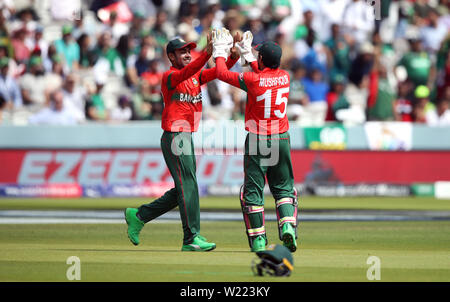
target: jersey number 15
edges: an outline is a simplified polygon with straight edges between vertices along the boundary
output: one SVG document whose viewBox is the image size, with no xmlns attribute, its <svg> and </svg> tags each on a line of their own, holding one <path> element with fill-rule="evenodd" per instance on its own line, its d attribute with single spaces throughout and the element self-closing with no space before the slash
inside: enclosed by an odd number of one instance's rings
<svg viewBox="0 0 450 302">
<path fill-rule="evenodd" d="M 280 105 L 284 103 L 285 104 L 284 109 L 283 113 L 282 111 L 278 109 L 273 111 L 274 115 L 279 118 L 284 118 L 286 114 L 287 105 L 288 99 L 284 94 L 288 94 L 289 92 L 289 87 L 284 87 L 286 88 L 282 88 L 278 89 L 276 98 L 275 103 L 276 106 Z M 258 102 L 262 100 L 264 100 L 264 118 L 268 119 L 269 118 L 271 117 L 272 107 L 272 91 L 273 90 L 269 89 L 264 94 L 257 97 L 256 100 Z"/>
</svg>

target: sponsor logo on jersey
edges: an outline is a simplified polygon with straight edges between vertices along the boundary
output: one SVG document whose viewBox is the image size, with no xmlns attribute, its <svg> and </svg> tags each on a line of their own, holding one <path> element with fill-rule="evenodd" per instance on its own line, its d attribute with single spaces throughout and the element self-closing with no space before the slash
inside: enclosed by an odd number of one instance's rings
<svg viewBox="0 0 450 302">
<path fill-rule="evenodd" d="M 194 96 L 193 96 L 189 94 L 184 93 L 180 93 L 179 101 L 183 102 L 187 102 L 194 103 L 194 104 L 202 101 L 202 94 L 200 91 L 200 93 Z"/>
</svg>

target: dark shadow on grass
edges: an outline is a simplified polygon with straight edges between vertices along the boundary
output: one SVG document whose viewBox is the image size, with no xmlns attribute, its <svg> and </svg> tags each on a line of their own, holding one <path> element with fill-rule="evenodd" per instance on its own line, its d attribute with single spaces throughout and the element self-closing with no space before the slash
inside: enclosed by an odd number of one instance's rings
<svg viewBox="0 0 450 302">
<path fill-rule="evenodd" d="M 140 250 L 132 249 L 80 249 L 49 249 L 47 250 L 61 251 L 90 252 L 154 252 L 152 253 L 160 252 L 164 252 L 177 253 L 182 251 L 180 250 L 148 250 L 138 249 Z M 225 253 L 249 253 L 249 251 L 229 251 L 213 250 L 215 251 L 205 252 L 202 253 L 212 253 L 216 252 Z M 184 251 L 183 253 L 200 253 L 198 252 L 188 252 Z"/>
<path fill-rule="evenodd" d="M 75 251 L 80 252 L 78 251 L 84 252 L 82 251 L 89 252 L 178 252 L 178 250 L 146 250 L 138 249 L 140 250 L 130 249 L 129 250 L 123 249 L 50 249 L 48 250 L 65 251 Z"/>
</svg>

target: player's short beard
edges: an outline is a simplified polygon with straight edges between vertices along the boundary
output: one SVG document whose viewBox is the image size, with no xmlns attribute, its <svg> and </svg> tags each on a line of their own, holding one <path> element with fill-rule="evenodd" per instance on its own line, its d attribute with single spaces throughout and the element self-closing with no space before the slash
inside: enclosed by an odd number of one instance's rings
<svg viewBox="0 0 450 302">
<path fill-rule="evenodd" d="M 174 67 L 178 69 L 181 69 L 188 65 L 190 62 L 185 65 L 184 62 L 184 60 L 180 57 L 176 57 L 178 56 L 174 55 L 174 59 L 170 59 L 171 62 Z M 192 58 L 191 59 L 192 61 Z"/>
</svg>

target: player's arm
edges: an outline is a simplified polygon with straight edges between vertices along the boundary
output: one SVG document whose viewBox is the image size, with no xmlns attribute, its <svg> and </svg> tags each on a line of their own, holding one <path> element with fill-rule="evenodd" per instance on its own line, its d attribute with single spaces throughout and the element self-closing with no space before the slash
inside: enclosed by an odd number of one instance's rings
<svg viewBox="0 0 450 302">
<path fill-rule="evenodd" d="M 237 32 L 233 38 L 233 45 L 230 49 L 230 54 L 226 62 L 227 69 L 231 69 L 236 63 L 237 61 L 240 57 L 240 55 L 237 48 L 235 47 L 235 43 L 241 41 L 242 39 L 239 32 Z M 217 78 L 216 74 L 217 74 L 216 70 L 216 66 L 212 68 L 208 69 L 202 71 L 200 75 L 200 83 L 203 84 L 208 82 Z M 208 36 L 208 46 L 212 47 L 213 48 L 212 37 L 213 34 L 212 31 Z M 211 52 L 211 54 L 213 49 L 210 48 Z M 217 32 L 213 33 L 216 34 L 217 34 Z"/>
<path fill-rule="evenodd" d="M 216 73 L 217 66 L 211 68 L 202 70 L 200 74 L 200 84 L 204 84 L 216 79 L 217 77 L 217 71 Z M 239 56 L 235 57 L 237 56 L 230 55 L 227 60 L 226 63 L 226 69 L 230 69 L 235 65 L 239 58 Z"/>
<path fill-rule="evenodd" d="M 257 61 L 254 61 L 250 63 L 250 66 L 255 73 L 260 73 L 260 72 Z"/>
<path fill-rule="evenodd" d="M 188 79 L 201 70 L 208 60 L 210 56 L 207 51 L 203 51 L 199 57 L 195 60 L 183 68 L 179 70 L 171 72 L 168 76 L 167 83 L 169 89 L 173 89 L 179 84 L 184 81 Z"/>
<path fill-rule="evenodd" d="M 230 71 L 226 66 L 225 62 L 225 58 L 221 57 L 217 57 L 216 62 L 217 78 L 233 86 L 241 89 L 247 92 L 247 86 L 246 82 L 252 81 L 253 77 L 256 74 L 252 72 L 240 73 Z"/>
<path fill-rule="evenodd" d="M 246 81 L 256 80 L 252 77 L 257 74 L 252 72 L 242 73 L 233 72 L 228 69 L 225 62 L 226 57 L 227 59 L 230 42 L 233 43 L 233 37 L 229 34 L 228 30 L 219 30 L 215 32 L 212 40 L 213 42 L 213 53 L 212 55 L 216 62 L 216 66 L 217 78 L 235 87 L 240 88 L 247 91 Z M 254 57 L 248 56 L 248 42 L 246 47 L 244 47 L 235 42 L 235 46 L 239 52 L 241 56 L 245 55 L 244 59 L 248 62 L 255 61 Z"/>
</svg>

